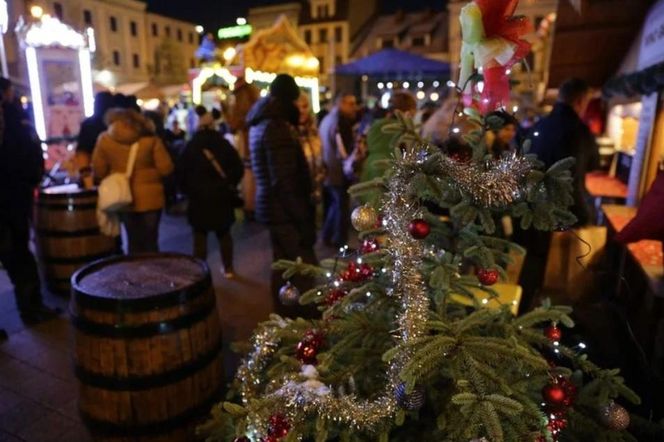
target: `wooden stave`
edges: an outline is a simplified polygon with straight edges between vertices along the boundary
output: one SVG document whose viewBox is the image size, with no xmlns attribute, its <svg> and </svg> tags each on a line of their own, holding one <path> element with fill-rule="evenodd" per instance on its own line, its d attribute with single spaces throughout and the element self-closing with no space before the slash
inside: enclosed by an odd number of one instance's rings
<svg viewBox="0 0 664 442">
<path fill-rule="evenodd" d="M 186 304 L 168 306 L 163 309 L 128 308 L 126 312 L 104 308 L 97 310 L 91 305 L 79 306 L 76 301 L 85 298 L 77 283 L 87 274 L 85 268 L 78 271 L 72 278 L 73 287 L 70 308 L 73 317 L 97 320 L 104 325 L 112 324 L 120 316 L 125 325 L 136 325 L 146 321 L 169 320 L 184 314 L 207 313 L 205 320 L 167 334 L 129 340 L 113 338 L 106 338 L 104 343 L 98 343 L 96 356 L 100 365 L 88 367 L 92 373 L 103 373 L 101 358 L 115 357 L 117 353 L 145 355 L 156 348 L 163 354 L 165 348 L 175 351 L 180 357 L 179 361 L 168 353 L 164 359 L 172 363 L 160 368 L 160 362 L 153 364 L 163 372 L 180 367 L 187 362 L 197 361 L 204 354 L 210 359 L 194 374 L 175 383 L 129 391 L 92 386 L 79 382 L 82 416 L 99 440 L 116 441 L 192 441 L 194 426 L 185 432 L 178 426 L 208 413 L 211 406 L 220 399 L 219 394 L 223 386 L 223 373 L 221 347 L 221 330 L 215 295 L 207 265 L 201 263 L 204 267 L 203 290 L 200 284 L 193 284 L 199 292 L 183 298 Z M 112 421 L 121 417 L 117 414 L 104 414 L 120 410 L 124 399 L 124 406 L 129 409 L 130 397 L 134 398 L 134 408 L 137 402 L 167 404 L 168 413 L 164 414 L 163 409 L 152 410 L 139 420 Z M 149 365 L 137 359 L 132 367 L 126 366 L 124 371 L 116 372 L 113 362 L 113 375 L 136 376 L 146 379 L 155 374 L 147 371 Z M 95 339 L 75 327 L 76 351 L 74 357 L 76 364 L 93 359 L 89 354 L 81 355 L 79 347 L 89 345 Z M 92 264 L 86 268 L 98 268 L 105 263 L 131 258 L 114 257 Z M 150 348 L 150 342 L 157 337 L 160 341 Z M 188 349 L 182 343 L 187 343 L 192 347 Z M 127 300 L 127 305 L 136 300 Z M 193 389 L 192 385 L 198 385 L 197 390 Z"/>
<path fill-rule="evenodd" d="M 116 247 L 115 239 L 101 234 L 96 216 L 97 191 L 93 189 L 74 192 L 49 194 L 46 189 L 40 192 L 35 205 L 35 226 L 37 253 L 48 288 L 55 293 L 67 294 L 71 287 L 69 280 L 75 271 L 87 264 L 113 254 Z"/>
</svg>

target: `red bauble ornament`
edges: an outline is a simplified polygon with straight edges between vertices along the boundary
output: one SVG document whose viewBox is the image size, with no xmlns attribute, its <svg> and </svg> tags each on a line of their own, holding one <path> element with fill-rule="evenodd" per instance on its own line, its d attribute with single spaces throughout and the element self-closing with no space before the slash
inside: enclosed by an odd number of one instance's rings
<svg viewBox="0 0 664 442">
<path fill-rule="evenodd" d="M 379 250 L 379 244 L 377 240 L 375 239 L 365 239 L 362 244 L 360 248 L 360 253 L 362 254 L 366 254 L 374 252 L 378 250 Z"/>
<path fill-rule="evenodd" d="M 557 383 L 553 383 L 545 386 L 542 390 L 542 395 L 548 406 L 559 407 L 565 405 L 565 401 L 567 400 L 567 394 L 565 390 L 561 385 Z"/>
<path fill-rule="evenodd" d="M 340 274 L 340 278 L 344 281 L 355 282 L 361 282 L 367 280 L 373 276 L 373 269 L 368 264 L 364 263 L 359 265 L 352 261 L 348 265 L 347 269 Z"/>
<path fill-rule="evenodd" d="M 489 286 L 494 284 L 498 281 L 499 277 L 499 273 L 496 269 L 490 268 L 484 269 L 486 268 L 481 268 L 477 270 L 476 275 L 480 283 L 484 285 Z"/>
<path fill-rule="evenodd" d="M 560 340 L 562 336 L 562 332 L 561 329 L 554 324 L 548 327 L 543 331 L 545 335 L 550 341 L 555 342 Z"/>
<path fill-rule="evenodd" d="M 317 355 L 324 342 L 324 335 L 316 330 L 311 330 L 306 332 L 304 338 L 296 345 L 296 358 L 304 364 L 313 365 L 317 365 Z"/>
<path fill-rule="evenodd" d="M 324 303 L 329 306 L 331 306 L 335 304 L 346 296 L 347 296 L 347 292 L 343 290 L 339 289 L 333 289 L 327 294 L 324 300 Z"/>
<path fill-rule="evenodd" d="M 268 429 L 268 436 L 277 439 L 284 437 L 287 435 L 290 429 L 290 425 L 286 417 L 280 414 L 278 414 L 270 417 Z"/>
<path fill-rule="evenodd" d="M 413 238 L 420 240 L 424 239 L 430 234 L 431 228 L 429 223 L 423 219 L 415 219 L 410 222 L 408 229 L 409 232 Z"/>
<path fill-rule="evenodd" d="M 567 407 L 572 406 L 576 398 L 577 392 L 577 387 L 571 380 L 561 376 L 558 379 L 558 384 L 562 387 L 565 392 L 566 397 L 562 404 Z"/>
</svg>

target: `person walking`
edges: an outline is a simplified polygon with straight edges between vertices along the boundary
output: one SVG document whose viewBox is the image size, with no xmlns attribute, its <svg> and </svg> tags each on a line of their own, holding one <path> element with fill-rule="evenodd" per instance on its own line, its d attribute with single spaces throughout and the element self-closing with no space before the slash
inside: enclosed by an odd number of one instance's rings
<svg viewBox="0 0 664 442">
<path fill-rule="evenodd" d="M 322 159 L 321 144 L 316 123 L 316 119 L 311 109 L 309 97 L 303 92 L 297 101 L 297 105 L 299 110 L 299 116 L 298 129 L 299 139 L 308 165 L 312 186 L 312 200 L 316 205 L 322 201 L 322 186 L 325 175 L 325 171 Z"/>
<path fill-rule="evenodd" d="M 199 127 L 185 148 L 178 165 L 178 173 L 183 191 L 188 197 L 188 219 L 193 231 L 193 252 L 196 257 L 203 260 L 207 260 L 207 242 L 209 233 L 213 232 L 218 239 L 225 276 L 230 279 L 234 276 L 233 255 L 233 242 L 230 231 L 235 219 L 235 208 L 239 199 L 237 187 L 243 175 L 244 169 L 241 159 L 233 147 L 216 128 L 213 116 L 208 112 L 199 117 Z"/>
<path fill-rule="evenodd" d="M 158 234 L 161 211 L 165 203 L 163 179 L 173 172 L 173 164 L 160 138 L 155 135 L 154 128 L 143 115 L 131 109 L 112 109 L 107 115 L 108 130 L 100 135 L 92 157 L 92 166 L 96 179 L 100 181 L 113 173 L 122 173 L 126 171 L 132 145 L 138 143 L 135 163 L 130 182 L 133 201 L 129 209 L 120 212 L 120 220 L 126 231 L 128 243 L 127 248 L 129 254 L 158 252 Z"/>
<path fill-rule="evenodd" d="M 322 235 L 325 244 L 336 247 L 346 245 L 350 223 L 350 199 L 348 193 L 351 181 L 352 172 L 357 155 L 353 155 L 355 137 L 353 128 L 357 114 L 357 105 L 355 96 L 349 93 L 342 93 L 337 98 L 335 106 L 322 121 L 319 130 L 323 151 L 323 160 L 327 173 L 324 184 L 325 197 L 327 201 L 327 208 Z"/>
<path fill-rule="evenodd" d="M 256 178 L 256 220 L 269 228 L 274 260 L 296 260 L 299 256 L 304 262 L 315 264 L 317 260 L 313 247 L 315 242 L 315 207 L 311 199 L 312 187 L 308 165 L 298 138 L 296 127 L 299 120 L 299 111 L 295 103 L 300 95 L 300 91 L 292 76 L 280 73 L 271 84 L 269 95 L 258 101 L 248 114 L 247 121 L 249 128 L 249 142 L 253 171 Z M 283 283 L 280 271 L 272 271 L 272 292 L 277 312 L 286 315 L 298 314 L 304 310 L 282 306 L 278 299 L 279 289 Z M 295 278 L 295 282 L 300 290 L 305 290 L 310 281 Z"/>
<path fill-rule="evenodd" d="M 560 160 L 569 157 L 574 157 L 576 162 L 572 169 L 573 181 L 573 204 L 570 209 L 577 219 L 576 228 L 586 225 L 592 221 L 592 211 L 586 200 L 585 175 L 599 166 L 599 154 L 596 142 L 588 127 L 581 118 L 590 99 L 590 88 L 584 81 L 579 79 L 569 79 L 560 86 L 558 99 L 551 113 L 542 119 L 533 127 L 530 138 L 531 146 L 529 153 L 535 154 L 547 169 Z M 544 282 L 548 254 L 552 236 L 551 232 L 515 228 L 514 240 L 528 250 L 521 273 L 519 283 L 523 288 L 524 300 L 521 305 L 523 309 L 528 309 Z"/>
<path fill-rule="evenodd" d="M 247 116 L 251 108 L 258 100 L 260 96 L 259 90 L 252 84 L 246 82 L 244 77 L 240 76 L 234 86 L 231 103 L 228 109 L 224 109 L 225 117 L 229 128 L 232 134 L 235 134 L 235 145 L 244 164 L 245 170 L 242 186 L 244 201 L 244 213 L 246 222 L 255 220 L 255 199 L 256 187 L 255 178 L 251 166 L 251 161 L 250 150 L 248 140 L 248 134 L 249 128 L 247 124 Z"/>
<path fill-rule="evenodd" d="M 17 308 L 23 321 L 27 323 L 35 323 L 56 317 L 60 310 L 47 307 L 43 303 L 39 276 L 36 261 L 29 247 L 30 237 L 30 225 L 34 191 L 42 178 L 44 166 L 40 140 L 28 120 L 22 109 L 14 100 L 13 86 L 8 79 L 0 77 L 0 175 L 3 181 L 0 187 L 0 262 L 6 271 L 13 286 Z M 1 337 L 6 338 L 6 334 L 0 333 Z"/>
</svg>

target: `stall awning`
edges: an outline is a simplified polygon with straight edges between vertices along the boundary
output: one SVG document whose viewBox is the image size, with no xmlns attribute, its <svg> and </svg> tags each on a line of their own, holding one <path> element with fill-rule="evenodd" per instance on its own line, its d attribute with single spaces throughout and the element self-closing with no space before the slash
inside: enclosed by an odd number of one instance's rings
<svg viewBox="0 0 664 442">
<path fill-rule="evenodd" d="M 358 75 L 378 76 L 382 77 L 389 76 L 415 76 L 419 75 L 432 76 L 448 76 L 450 73 L 450 64 L 442 62 L 404 51 L 393 49 L 384 49 L 373 54 L 350 63 L 342 65 L 336 68 L 335 73 L 341 75 Z"/>
<path fill-rule="evenodd" d="M 651 0 L 628 0 L 605 2 L 582 0 L 577 1 L 561 0 L 558 6 L 554 41 L 551 58 L 548 87 L 556 88 L 569 77 L 577 77 L 586 80 L 591 86 L 601 87 L 607 79 L 615 74 L 639 31 L 649 8 L 655 2 Z"/>
</svg>

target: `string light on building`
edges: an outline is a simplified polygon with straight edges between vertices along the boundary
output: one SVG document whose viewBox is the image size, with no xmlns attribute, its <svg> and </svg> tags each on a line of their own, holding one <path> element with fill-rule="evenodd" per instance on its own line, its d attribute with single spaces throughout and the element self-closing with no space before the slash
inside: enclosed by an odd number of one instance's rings
<svg viewBox="0 0 664 442">
<path fill-rule="evenodd" d="M 434 81 L 433 83 L 433 87 L 436 88 L 438 88 L 440 86 L 440 82 L 438 81 Z"/>
<path fill-rule="evenodd" d="M 225 49 L 222 55 L 224 59 L 227 63 L 229 63 L 235 58 L 236 54 L 237 53 L 235 48 L 231 46 Z"/>
<path fill-rule="evenodd" d="M 436 92 L 434 92 L 430 94 L 430 99 L 435 102 L 439 100 L 440 97 L 438 93 Z"/>
<path fill-rule="evenodd" d="M 448 80 L 446 84 L 449 88 L 455 88 L 456 86 L 455 82 L 451 80 Z"/>
<path fill-rule="evenodd" d="M 195 26 L 195 30 L 198 34 L 202 34 L 204 31 L 204 27 L 201 25 L 197 25 Z"/>
<path fill-rule="evenodd" d="M 239 26 L 242 26 L 247 24 L 247 22 L 246 18 L 242 17 L 238 17 L 236 20 L 236 24 Z"/>
<path fill-rule="evenodd" d="M 388 82 L 387 84 L 387 88 L 390 89 L 394 88 L 393 87 L 393 83 L 392 82 Z"/>
<path fill-rule="evenodd" d="M 410 87 L 410 83 L 408 81 L 404 81 L 402 85 L 404 89 L 408 89 Z"/>
<path fill-rule="evenodd" d="M 425 92 L 420 90 L 416 94 L 417 99 L 419 100 L 423 100 L 426 96 Z"/>
<path fill-rule="evenodd" d="M 377 83 L 378 90 L 379 89 L 381 90 L 384 89 L 385 86 L 383 82 L 381 82 Z"/>
<path fill-rule="evenodd" d="M 420 89 L 424 87 L 424 83 L 423 81 L 419 81 L 417 84 L 417 87 L 420 88 Z"/>
</svg>

